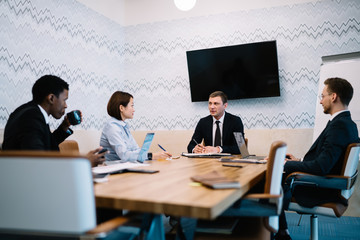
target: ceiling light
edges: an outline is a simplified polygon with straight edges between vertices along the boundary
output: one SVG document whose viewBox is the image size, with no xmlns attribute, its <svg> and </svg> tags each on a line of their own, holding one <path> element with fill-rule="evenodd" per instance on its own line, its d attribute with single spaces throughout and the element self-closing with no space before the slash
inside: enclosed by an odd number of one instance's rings
<svg viewBox="0 0 360 240">
<path fill-rule="evenodd" d="M 195 6 L 196 2 L 196 0 L 174 0 L 174 2 L 177 8 L 183 11 L 187 11 L 191 9 Z"/>
</svg>

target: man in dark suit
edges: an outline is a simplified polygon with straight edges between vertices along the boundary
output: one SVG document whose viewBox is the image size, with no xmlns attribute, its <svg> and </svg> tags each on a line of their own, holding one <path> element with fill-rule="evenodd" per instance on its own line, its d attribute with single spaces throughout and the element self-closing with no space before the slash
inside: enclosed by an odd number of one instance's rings
<svg viewBox="0 0 360 240">
<path fill-rule="evenodd" d="M 317 175 L 339 174 L 341 170 L 346 149 L 349 144 L 360 141 L 356 124 L 352 120 L 348 107 L 353 95 L 353 89 L 350 83 L 344 79 L 338 78 L 330 78 L 324 81 L 325 86 L 320 97 L 320 104 L 322 104 L 325 114 L 330 114 L 331 118 L 326 127 L 311 147 L 304 157 L 302 162 L 291 154 L 287 154 L 287 158 L 284 168 L 284 180 L 290 173 L 299 171 Z M 285 209 L 293 196 L 300 205 L 310 207 L 331 201 L 341 201 L 336 192 L 331 191 L 324 189 L 316 189 L 309 187 L 296 188 L 292 195 L 287 188 L 287 186 L 284 186 L 284 207 Z M 280 222 L 279 231 L 274 239 L 291 239 L 288 231 L 284 210 L 280 216 Z"/>
<path fill-rule="evenodd" d="M 244 134 L 243 124 L 240 118 L 224 111 L 228 105 L 227 101 L 227 97 L 222 91 L 217 91 L 209 95 L 208 107 L 210 112 L 210 115 L 201 119 L 198 123 L 192 138 L 187 147 L 189 153 L 219 153 L 223 152 L 226 153 L 239 154 L 240 152 L 233 133 L 236 132 L 240 132 Z M 204 145 L 198 144 L 204 140 Z"/>
<path fill-rule="evenodd" d="M 51 115 L 58 120 L 65 113 L 66 103 L 68 96 L 68 91 L 69 87 L 67 83 L 58 77 L 52 76 L 42 76 L 32 87 L 33 100 L 20 106 L 12 113 L 11 113 L 5 128 L 4 135 L 3 150 L 59 150 L 58 145 L 73 132 L 69 129 L 70 124 L 65 119 L 62 123 L 53 133 L 50 132 L 49 125 L 49 115 Z"/>
<path fill-rule="evenodd" d="M 2 146 L 3 150 L 55 150 L 59 151 L 58 145 L 74 132 L 70 128 L 70 123 L 66 116 L 58 128 L 53 132 L 50 131 L 49 126 L 49 119 L 50 115 L 59 120 L 64 114 L 67 107 L 66 101 L 68 98 L 69 85 L 65 81 L 58 77 L 50 75 L 45 75 L 36 81 L 32 89 L 33 100 L 20 106 L 12 113 L 10 115 L 4 131 L 4 140 Z M 95 166 L 99 162 L 103 161 L 103 154 L 97 154 L 101 148 L 89 152 L 87 156 Z"/>
</svg>

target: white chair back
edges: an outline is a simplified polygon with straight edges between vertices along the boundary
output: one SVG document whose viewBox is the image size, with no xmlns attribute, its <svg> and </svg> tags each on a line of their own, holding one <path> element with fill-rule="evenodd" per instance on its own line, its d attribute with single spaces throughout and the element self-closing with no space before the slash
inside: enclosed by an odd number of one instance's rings
<svg viewBox="0 0 360 240">
<path fill-rule="evenodd" d="M 280 195 L 282 190 L 281 189 L 281 184 L 283 169 L 286 154 L 287 146 L 285 142 L 277 141 L 272 143 L 270 150 L 266 178 L 265 188 L 264 192 L 269 193 L 275 195 Z M 268 228 L 273 229 L 273 231 L 277 231 L 279 228 L 279 216 L 269 216 L 266 224 Z M 282 199 L 281 197 L 278 207 L 278 213 L 280 214 L 281 209 L 282 205 Z"/>
<path fill-rule="evenodd" d="M 274 160 L 274 165 L 272 174 L 272 178 L 270 188 L 270 194 L 280 194 L 281 192 L 281 183 L 283 170 L 285 157 L 286 155 L 287 147 L 286 145 L 276 149 L 276 152 Z"/>
<path fill-rule="evenodd" d="M 268 165 L 266 176 L 265 188 L 264 192 L 276 195 L 281 194 L 281 183 L 284 163 L 287 147 L 286 143 L 285 143 L 281 141 L 277 141 L 272 143 L 270 150 L 269 156 Z"/>
<path fill-rule="evenodd" d="M 91 169 L 91 165 L 88 159 L 79 157 L 63 157 L 59 154 L 58 156 L 8 156 L 3 151 L 0 155 L 0 230 L 42 232 L 53 232 L 75 234 L 83 233 L 95 227 L 96 221 L 95 203 Z"/>
<path fill-rule="evenodd" d="M 348 154 L 347 158 L 345 159 L 346 163 L 343 175 L 348 177 L 352 177 L 356 172 L 359 161 L 360 148 L 360 144 L 351 144 L 349 148 L 347 150 L 346 154 Z M 349 199 L 351 196 L 354 190 L 354 185 L 351 189 L 347 190 L 342 190 L 341 194 L 345 199 Z"/>
</svg>

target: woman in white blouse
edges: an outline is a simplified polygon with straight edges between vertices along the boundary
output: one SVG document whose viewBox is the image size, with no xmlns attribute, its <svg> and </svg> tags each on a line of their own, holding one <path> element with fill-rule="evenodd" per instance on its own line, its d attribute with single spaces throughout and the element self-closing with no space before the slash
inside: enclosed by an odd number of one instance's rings
<svg viewBox="0 0 360 240">
<path fill-rule="evenodd" d="M 121 160 L 121 162 L 136 162 L 139 156 L 140 148 L 131 134 L 128 125 L 125 121 L 127 119 L 132 119 L 135 111 L 134 107 L 133 96 L 127 92 L 115 91 L 109 101 L 107 107 L 107 111 L 111 118 L 106 123 L 103 129 L 100 141 L 100 145 L 104 148 L 108 149 L 108 154 L 105 155 L 107 161 L 116 161 Z M 172 156 L 170 153 L 163 151 L 153 153 L 144 153 L 146 156 L 140 156 L 140 158 L 149 160 L 154 159 L 165 159 Z"/>
</svg>

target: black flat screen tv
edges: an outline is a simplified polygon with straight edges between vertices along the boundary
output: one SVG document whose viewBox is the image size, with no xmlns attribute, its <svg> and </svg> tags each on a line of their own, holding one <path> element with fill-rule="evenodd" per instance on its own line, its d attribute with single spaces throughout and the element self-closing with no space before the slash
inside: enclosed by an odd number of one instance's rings
<svg viewBox="0 0 360 240">
<path fill-rule="evenodd" d="M 207 101 L 211 93 L 218 90 L 222 91 L 227 95 L 229 100 L 238 99 L 272 97 L 280 96 L 279 77 L 277 51 L 276 41 L 267 41 L 265 42 L 260 42 L 230 46 L 206 49 L 188 51 L 186 52 L 192 102 Z"/>
</svg>

